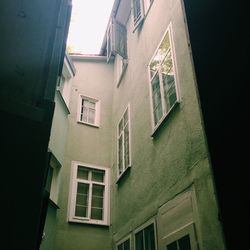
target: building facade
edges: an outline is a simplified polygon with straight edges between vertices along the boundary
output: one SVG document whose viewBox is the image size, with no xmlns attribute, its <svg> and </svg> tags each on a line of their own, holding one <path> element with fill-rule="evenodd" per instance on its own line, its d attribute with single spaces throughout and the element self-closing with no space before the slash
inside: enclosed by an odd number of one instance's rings
<svg viewBox="0 0 250 250">
<path fill-rule="evenodd" d="M 117 0 L 114 4 L 99 56 L 75 55 L 70 56 L 77 70 L 72 85 L 69 105 L 70 113 L 68 117 L 69 126 L 61 171 L 61 186 L 58 202 L 60 208 L 57 213 L 55 245 L 52 249 L 65 249 L 108 250 L 113 249 L 158 250 L 187 249 L 220 250 L 225 249 L 221 225 L 218 219 L 219 214 L 209 157 L 200 109 L 189 41 L 182 0 L 135 0 L 131 1 Z"/>
</svg>

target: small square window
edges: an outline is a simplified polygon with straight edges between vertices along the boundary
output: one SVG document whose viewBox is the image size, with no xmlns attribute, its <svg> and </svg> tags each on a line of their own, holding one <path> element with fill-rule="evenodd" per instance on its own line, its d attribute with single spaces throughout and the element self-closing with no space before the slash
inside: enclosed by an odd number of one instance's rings
<svg viewBox="0 0 250 250">
<path fill-rule="evenodd" d="M 99 127 L 100 119 L 100 102 L 99 100 L 81 95 L 80 95 L 79 99 L 78 118 L 78 122 L 94 126 Z"/>
</svg>

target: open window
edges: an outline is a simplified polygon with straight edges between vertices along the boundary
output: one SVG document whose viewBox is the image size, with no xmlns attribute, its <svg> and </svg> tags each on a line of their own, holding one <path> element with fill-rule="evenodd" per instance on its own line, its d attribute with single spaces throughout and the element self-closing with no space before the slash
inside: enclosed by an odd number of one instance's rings
<svg viewBox="0 0 250 250">
<path fill-rule="evenodd" d="M 140 24 L 141 24 L 144 19 L 144 18 L 148 11 L 153 1 L 154 0 L 132 0 L 132 9 L 133 15 L 134 29 L 135 31 Z"/>
<path fill-rule="evenodd" d="M 113 18 L 111 18 L 110 21 L 107 32 L 107 62 L 109 62 L 112 56 L 114 56 L 117 54 L 119 54 L 122 58 L 127 59 L 127 34 L 126 27 L 120 23 L 118 22 Z"/>
</svg>

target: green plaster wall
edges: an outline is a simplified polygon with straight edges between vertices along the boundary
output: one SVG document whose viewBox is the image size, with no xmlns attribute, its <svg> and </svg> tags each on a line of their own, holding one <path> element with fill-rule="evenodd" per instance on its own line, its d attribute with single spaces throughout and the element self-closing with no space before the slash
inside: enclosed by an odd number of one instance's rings
<svg viewBox="0 0 250 250">
<path fill-rule="evenodd" d="M 111 195 L 112 199 L 111 212 L 113 245 L 122 238 L 130 233 L 153 216 L 157 215 L 159 207 L 178 194 L 191 187 L 195 192 L 197 201 L 197 208 L 195 216 L 198 237 L 201 249 L 214 250 L 224 249 L 221 229 L 218 219 L 218 214 L 208 156 L 201 120 L 195 81 L 182 8 L 180 1 L 172 1 L 160 0 L 154 2 L 144 21 L 143 25 L 133 32 L 132 18 L 127 22 L 128 45 L 128 68 L 118 89 L 114 84 L 113 93 L 113 124 L 117 124 L 129 102 L 131 110 L 131 132 L 132 168 L 124 175 L 120 181 L 116 184 L 117 169 L 116 130 L 113 130 L 112 141 L 112 163 L 113 167 L 112 172 L 113 183 Z M 174 108 L 162 127 L 152 139 L 152 133 L 148 75 L 147 66 L 154 53 L 170 22 L 172 23 L 173 38 L 176 55 L 177 73 L 181 100 L 179 105 Z"/>
<path fill-rule="evenodd" d="M 59 93 L 57 92 L 56 91 L 55 98 L 55 109 L 53 119 L 49 144 L 49 147 L 59 162 L 62 163 L 64 158 L 64 154 L 67 136 L 68 126 L 68 115 L 66 107 L 61 98 Z"/>
<path fill-rule="evenodd" d="M 111 240 L 108 226 L 99 226 L 80 223 L 71 223 L 67 221 L 71 166 L 72 161 L 79 161 L 85 163 L 94 164 L 98 166 L 110 167 L 111 137 L 111 120 L 112 112 L 111 108 L 112 102 L 113 66 L 107 63 L 104 57 L 102 61 L 88 60 L 79 60 L 72 58 L 77 72 L 73 82 L 70 101 L 70 108 L 68 136 L 62 170 L 62 184 L 59 197 L 59 203 L 60 209 L 57 218 L 57 233 L 55 250 L 76 250 L 80 249 L 93 250 L 107 250 L 111 249 Z M 95 98 L 101 101 L 100 126 L 99 128 L 94 127 L 83 124 L 77 123 L 77 111 L 79 94 Z"/>
</svg>

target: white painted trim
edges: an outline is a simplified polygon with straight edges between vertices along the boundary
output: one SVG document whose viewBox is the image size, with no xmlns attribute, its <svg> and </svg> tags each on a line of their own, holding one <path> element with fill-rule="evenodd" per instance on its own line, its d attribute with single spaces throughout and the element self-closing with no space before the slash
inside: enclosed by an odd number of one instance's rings
<svg viewBox="0 0 250 250">
<path fill-rule="evenodd" d="M 160 126 L 161 124 L 166 118 L 175 106 L 179 103 L 180 103 L 180 97 L 179 80 L 177 71 L 175 50 L 174 45 L 173 39 L 172 22 L 170 22 L 168 26 L 154 52 L 153 55 L 150 60 L 148 66 L 148 77 L 150 96 L 150 105 L 151 117 L 152 131 L 151 136 L 153 136 Z M 157 52 L 167 33 L 169 33 L 170 48 L 172 63 L 173 61 L 173 69 L 175 80 L 175 85 L 176 95 L 177 99 L 175 103 L 170 109 L 166 110 L 166 105 L 164 99 L 164 91 L 163 87 L 162 78 L 159 73 L 160 88 L 161 98 L 162 110 L 163 114 L 161 118 L 157 123 L 155 126 L 154 117 L 153 101 L 152 84 L 152 79 L 153 79 L 155 75 L 151 78 L 150 71 L 150 65 Z"/>
<path fill-rule="evenodd" d="M 101 107 L 101 101 L 99 99 L 82 94 L 79 94 L 78 97 L 77 117 L 77 123 L 85 124 L 91 126 L 99 128 L 100 127 L 100 123 Z M 85 121 L 80 120 L 81 108 L 82 99 L 89 100 L 95 102 L 96 106 L 95 107 L 95 123 L 83 122 Z"/>
<path fill-rule="evenodd" d="M 116 166 L 117 172 L 117 181 L 121 178 L 128 168 L 132 166 L 132 162 L 131 155 L 132 155 L 131 150 L 131 126 L 130 109 L 130 104 L 129 102 L 123 113 L 117 124 L 117 158 L 117 168 Z M 123 118 L 127 110 L 128 112 L 128 120 L 129 138 L 129 161 L 128 166 L 125 170 L 125 159 L 123 159 L 123 171 L 120 175 L 119 172 L 119 124 Z M 124 138 L 124 132 L 123 130 L 122 135 Z M 123 139 L 123 144 L 122 146 L 124 147 L 124 141 Z M 123 149 L 123 154 L 124 152 L 124 148 Z M 124 155 L 123 156 L 124 158 Z"/>
<path fill-rule="evenodd" d="M 70 188 L 68 210 L 68 221 L 71 222 L 85 223 L 89 224 L 106 225 L 108 226 L 110 222 L 109 221 L 109 210 L 110 204 L 109 200 L 110 184 L 110 169 L 106 167 L 99 166 L 93 165 L 95 164 L 84 163 L 77 161 L 72 161 L 71 167 Z M 89 218 L 91 206 L 89 205 L 88 208 L 87 217 L 78 217 L 74 215 L 75 213 L 76 195 L 77 184 L 79 183 L 85 183 L 89 185 L 89 204 L 91 204 L 90 200 L 91 200 L 92 196 L 92 188 L 93 184 L 103 185 L 104 187 L 104 195 L 103 200 L 104 198 L 103 209 L 103 220 L 98 220 Z M 103 170 L 105 171 L 104 177 L 104 181 L 102 182 L 97 182 L 87 179 L 89 180 L 81 180 L 81 181 L 77 179 L 77 172 L 78 166 L 81 166 L 92 169 Z"/>
</svg>

